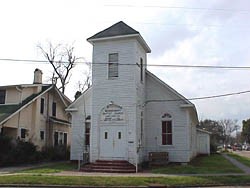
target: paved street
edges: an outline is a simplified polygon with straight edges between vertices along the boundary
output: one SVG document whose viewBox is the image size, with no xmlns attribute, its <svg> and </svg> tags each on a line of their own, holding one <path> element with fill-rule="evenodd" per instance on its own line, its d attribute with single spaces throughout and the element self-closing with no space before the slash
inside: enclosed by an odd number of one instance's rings
<svg viewBox="0 0 250 188">
<path fill-rule="evenodd" d="M 238 155 L 250 158 L 250 151 L 246 151 L 242 150 L 244 151 L 233 151 L 233 153 L 238 154 Z"/>
</svg>

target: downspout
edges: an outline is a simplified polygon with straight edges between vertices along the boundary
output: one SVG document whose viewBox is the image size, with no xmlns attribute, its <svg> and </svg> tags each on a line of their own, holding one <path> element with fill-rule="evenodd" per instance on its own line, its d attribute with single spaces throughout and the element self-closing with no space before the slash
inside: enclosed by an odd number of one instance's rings
<svg viewBox="0 0 250 188">
<path fill-rule="evenodd" d="M 81 161 L 86 162 L 84 161 L 83 161 L 85 157 L 84 155 L 86 155 L 85 139 L 86 123 L 86 114 L 85 99 L 83 94 L 83 109 L 84 117 L 83 115 L 84 119 L 83 136 L 82 134 L 83 138 L 84 136 L 82 150 L 80 154 L 79 152 L 78 167 L 79 172 L 81 168 Z M 80 137 L 81 139 L 81 136 Z"/>
<path fill-rule="evenodd" d="M 21 110 L 19 113 L 18 111 L 18 116 L 17 129 L 17 137 L 19 137 L 18 134 L 19 136 L 20 122 Z M 20 93 L 19 104 L 23 103 L 22 102 L 22 89 L 17 86 L 16 85 L 16 90 Z"/>
</svg>

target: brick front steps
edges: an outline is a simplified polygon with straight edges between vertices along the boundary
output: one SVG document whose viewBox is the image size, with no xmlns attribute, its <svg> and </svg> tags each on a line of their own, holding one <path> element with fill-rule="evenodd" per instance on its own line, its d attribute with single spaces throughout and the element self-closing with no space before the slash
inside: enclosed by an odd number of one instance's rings
<svg viewBox="0 0 250 188">
<path fill-rule="evenodd" d="M 135 173 L 136 171 L 136 170 L 135 166 L 134 166 L 127 161 L 123 160 L 98 160 L 94 163 L 92 163 L 84 165 L 81 169 L 81 171 L 88 172 L 100 172 L 117 173 Z"/>
</svg>

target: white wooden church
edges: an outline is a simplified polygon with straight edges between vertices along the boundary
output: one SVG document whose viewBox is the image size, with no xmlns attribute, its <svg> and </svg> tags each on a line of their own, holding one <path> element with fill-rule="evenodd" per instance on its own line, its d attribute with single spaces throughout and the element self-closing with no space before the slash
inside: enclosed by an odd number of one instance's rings
<svg viewBox="0 0 250 188">
<path fill-rule="evenodd" d="M 87 39 L 93 46 L 92 86 L 70 105 L 66 110 L 72 114 L 72 121 L 71 160 L 77 160 L 83 157 L 84 153 L 89 152 L 89 159 L 91 163 L 97 160 L 125 160 L 136 166 L 136 165 L 148 160 L 150 152 L 168 152 L 170 162 L 176 162 L 187 163 L 198 154 L 209 154 L 210 150 L 209 145 L 209 133 L 196 128 L 199 122 L 195 105 L 180 94 L 153 74 L 147 70 L 147 55 L 151 50 L 138 31 L 135 30 L 121 21 Z"/>
</svg>

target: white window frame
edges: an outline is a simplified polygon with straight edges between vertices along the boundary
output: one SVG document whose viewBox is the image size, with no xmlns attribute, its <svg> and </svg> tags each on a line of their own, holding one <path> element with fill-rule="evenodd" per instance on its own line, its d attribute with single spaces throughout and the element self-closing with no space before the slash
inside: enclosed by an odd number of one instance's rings
<svg viewBox="0 0 250 188">
<path fill-rule="evenodd" d="M 109 53 L 108 56 L 108 68 L 107 66 L 108 70 L 107 70 L 108 72 L 108 79 L 115 79 L 119 77 L 119 63 L 118 65 L 119 59 L 119 53 L 115 52 L 113 53 Z M 117 59 L 114 59 L 114 60 L 109 57 L 112 55 L 117 55 Z M 112 66 L 114 67 L 111 67 Z"/>
<path fill-rule="evenodd" d="M 163 146 L 173 146 L 174 144 L 174 122 L 173 118 L 172 113 L 164 113 L 161 118 L 160 125 L 160 130 L 161 134 L 160 145 Z M 165 120 L 166 122 L 169 121 L 171 122 L 171 127 L 172 133 L 171 131 L 172 139 L 172 144 L 167 144 L 163 145 L 162 142 L 162 138 L 163 140 L 162 135 L 162 122 L 164 122 Z M 171 133 L 166 133 L 166 135 L 168 135 Z M 167 143 L 167 140 L 166 141 Z"/>
<path fill-rule="evenodd" d="M 66 132 L 67 136 L 67 142 L 68 142 L 69 138 L 69 133 L 67 132 L 55 130 L 53 133 L 53 146 L 55 146 L 55 143 L 54 136 L 57 131 L 58 135 L 58 139 L 57 137 L 58 140 L 57 141 L 58 145 L 56 146 L 60 146 L 63 145 L 67 146 L 68 143 L 65 143 L 64 142 L 64 135 Z M 60 143 L 60 139 L 62 138 L 62 143 Z M 60 136 L 61 135 L 63 136 Z"/>
</svg>

